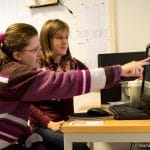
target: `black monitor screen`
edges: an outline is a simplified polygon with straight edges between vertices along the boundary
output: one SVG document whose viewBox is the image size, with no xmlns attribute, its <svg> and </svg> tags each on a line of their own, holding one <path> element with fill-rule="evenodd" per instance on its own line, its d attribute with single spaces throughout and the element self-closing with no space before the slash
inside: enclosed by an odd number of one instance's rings
<svg viewBox="0 0 150 150">
<path fill-rule="evenodd" d="M 129 62 L 135 60 L 137 61 L 138 60 L 145 58 L 146 53 L 144 52 L 146 51 L 141 51 L 143 52 L 126 52 L 116 53 L 112 53 L 98 54 L 98 67 L 102 67 L 114 65 L 121 64 L 121 65 Z M 101 90 L 101 103 L 103 104 L 107 104 L 109 102 L 113 102 L 121 100 L 121 84 L 118 84 L 113 87 L 109 89 L 105 89 Z M 123 81 L 127 81 L 137 79 L 134 77 L 129 77 L 125 78 L 126 77 L 122 78 Z"/>
<path fill-rule="evenodd" d="M 146 65 L 145 67 L 144 65 L 143 79 L 142 88 L 141 97 L 144 102 L 145 100 L 145 104 L 148 105 L 146 106 L 150 108 L 150 65 Z M 150 45 L 148 48 L 147 46 L 146 53 L 146 57 L 150 57 Z"/>
</svg>

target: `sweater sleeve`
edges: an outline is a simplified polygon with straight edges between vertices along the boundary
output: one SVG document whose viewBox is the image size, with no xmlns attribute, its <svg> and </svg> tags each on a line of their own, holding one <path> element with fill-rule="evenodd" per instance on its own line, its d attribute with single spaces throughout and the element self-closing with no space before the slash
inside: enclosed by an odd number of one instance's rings
<svg viewBox="0 0 150 150">
<path fill-rule="evenodd" d="M 109 67 L 105 67 L 106 82 L 105 87 L 105 88 L 109 88 L 117 84 L 118 84 L 119 80 L 120 82 L 121 75 L 120 77 L 121 69 L 120 65 L 116 65 L 116 66 Z"/>
<path fill-rule="evenodd" d="M 30 121 L 39 125 L 44 128 L 47 128 L 47 124 L 49 123 L 50 119 L 47 115 L 42 112 L 39 108 L 33 105 L 31 105 L 30 109 L 29 113 L 30 111 L 30 117 L 31 115 L 30 119 L 33 121 Z M 32 127 L 32 124 L 31 125 Z"/>
<path fill-rule="evenodd" d="M 30 87 L 26 93 L 23 98 L 23 100 L 34 99 L 40 101 L 41 99 L 60 98 L 68 98 L 73 96 L 80 95 L 86 93 L 97 91 L 101 89 L 103 89 L 110 85 L 118 83 L 120 80 L 121 68 L 120 65 L 104 68 L 90 69 L 84 70 L 80 70 L 74 71 L 74 70 L 66 72 L 55 72 L 49 71 L 40 73 Z"/>
<path fill-rule="evenodd" d="M 6 100 L 7 102 L 8 98 L 12 101 L 18 101 L 19 98 L 19 100 L 28 102 L 33 103 L 37 101 L 42 101 L 46 99 L 50 99 L 67 98 L 74 96 L 79 95 L 86 93 L 97 91 L 106 87 L 112 84 L 116 83 L 120 81 L 120 73 L 121 73 L 119 64 L 111 67 L 105 68 L 90 69 L 82 70 L 74 70 L 66 72 L 43 71 L 36 71 L 32 72 L 30 71 L 25 73 L 21 72 L 21 69 L 19 68 L 16 69 L 15 72 L 8 77 L 8 83 L 7 84 L 6 82 L 4 87 L 8 86 L 7 90 L 2 90 L 0 91 L 0 95 L 1 99 Z M 3 75 L 3 80 L 7 78 L 7 77 Z"/>
<path fill-rule="evenodd" d="M 102 89 L 107 88 L 116 84 L 120 81 L 121 75 L 121 67 L 120 65 L 117 65 L 113 66 L 104 68 L 90 69 L 91 71 L 90 70 L 91 76 L 91 89 L 89 90 L 93 91 L 96 91 Z"/>
</svg>

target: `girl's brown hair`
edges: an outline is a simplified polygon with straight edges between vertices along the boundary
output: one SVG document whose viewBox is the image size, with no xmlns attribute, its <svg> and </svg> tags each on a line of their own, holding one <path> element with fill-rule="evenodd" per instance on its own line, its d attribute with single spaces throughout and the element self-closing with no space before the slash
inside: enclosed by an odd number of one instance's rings
<svg viewBox="0 0 150 150">
<path fill-rule="evenodd" d="M 24 23 L 16 23 L 14 24 L 13 24 L 7 28 L 5 33 L 4 35 L 4 39 L 5 40 L 1 41 L 0 46 L 1 51 L 0 58 L 0 64 L 5 63 L 7 61 L 14 60 L 13 56 L 13 52 L 16 51 L 20 51 L 25 47 L 27 46 L 30 39 L 34 36 L 38 34 L 37 30 L 31 25 Z"/>
<path fill-rule="evenodd" d="M 45 22 L 41 29 L 40 36 L 40 41 L 41 47 L 43 54 L 43 61 L 47 63 L 50 63 L 53 59 L 54 55 L 55 55 L 52 48 L 51 47 L 50 42 L 51 40 L 57 33 L 58 32 L 62 30 L 67 30 L 69 34 L 69 27 L 66 23 L 61 20 L 57 19 L 53 19 L 51 20 L 47 20 L 49 21 Z M 62 61 L 69 60 L 71 58 L 71 54 L 68 46 L 67 54 L 62 57 Z"/>
</svg>

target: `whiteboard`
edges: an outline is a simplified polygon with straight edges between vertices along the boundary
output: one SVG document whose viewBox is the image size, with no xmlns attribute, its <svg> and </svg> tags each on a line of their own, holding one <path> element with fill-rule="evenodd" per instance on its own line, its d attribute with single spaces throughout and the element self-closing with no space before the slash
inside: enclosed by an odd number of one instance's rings
<svg viewBox="0 0 150 150">
<path fill-rule="evenodd" d="M 82 61 L 91 68 L 97 67 L 97 54 L 109 52 L 110 46 L 108 22 L 107 4 L 107 0 L 61 0 L 61 2 L 71 10 L 73 14 L 69 13 L 69 11 L 64 7 L 60 5 L 44 7 L 36 8 L 29 8 L 26 4 L 26 0 L 20 1 L 22 0 L 1 0 L 0 3 L 0 16 L 1 24 L 0 28 L 0 32 L 4 32 L 7 27 L 11 24 L 17 22 L 22 22 L 29 23 L 35 26 L 39 31 L 44 22 L 50 19 L 58 18 L 63 20 L 69 25 L 70 29 L 70 33 L 69 42 L 70 48 L 72 55 Z"/>
</svg>

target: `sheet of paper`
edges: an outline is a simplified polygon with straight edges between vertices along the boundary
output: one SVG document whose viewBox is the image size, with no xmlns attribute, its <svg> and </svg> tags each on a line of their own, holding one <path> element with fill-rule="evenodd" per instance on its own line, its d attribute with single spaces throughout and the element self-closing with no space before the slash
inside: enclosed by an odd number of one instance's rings
<svg viewBox="0 0 150 150">
<path fill-rule="evenodd" d="M 76 126 L 100 126 L 104 125 L 104 121 L 95 121 L 91 120 L 93 121 L 89 120 L 73 120 L 75 121 L 71 121 L 69 124 L 69 125 Z"/>
</svg>

